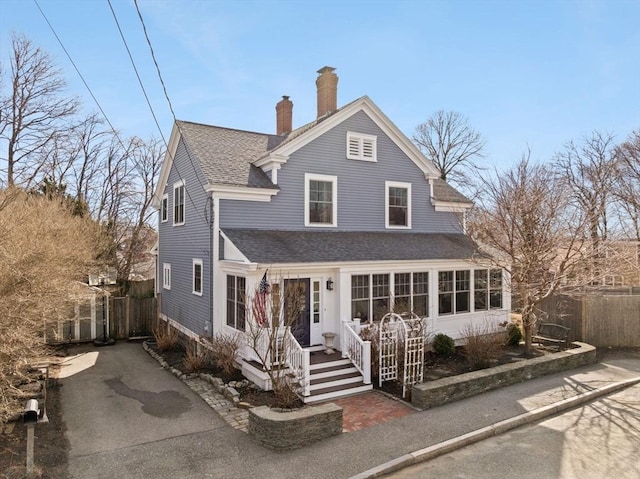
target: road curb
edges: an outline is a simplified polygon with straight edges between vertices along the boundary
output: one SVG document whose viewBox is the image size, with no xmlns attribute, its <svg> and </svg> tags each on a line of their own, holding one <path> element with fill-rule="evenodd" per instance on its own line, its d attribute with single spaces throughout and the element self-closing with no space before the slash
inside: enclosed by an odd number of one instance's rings
<svg viewBox="0 0 640 479">
<path fill-rule="evenodd" d="M 431 446 L 406 454 L 351 477 L 351 479 L 362 479 L 377 478 L 421 462 L 427 461 L 469 445 L 516 428 L 542 419 L 576 407 L 592 400 L 612 393 L 630 386 L 640 383 L 640 377 L 637 377 L 598 388 L 516 416 Z"/>
</svg>

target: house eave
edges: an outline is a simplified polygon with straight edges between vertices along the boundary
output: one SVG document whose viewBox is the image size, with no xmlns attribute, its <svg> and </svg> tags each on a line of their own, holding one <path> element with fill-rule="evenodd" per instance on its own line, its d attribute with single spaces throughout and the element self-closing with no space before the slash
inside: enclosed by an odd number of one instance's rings
<svg viewBox="0 0 640 479">
<path fill-rule="evenodd" d="M 207 184 L 204 188 L 206 192 L 211 194 L 214 198 L 223 199 L 240 200 L 249 201 L 268 202 L 272 200 L 270 199 L 280 191 L 278 189 L 264 188 L 255 188 L 243 186 L 212 184 Z"/>
<path fill-rule="evenodd" d="M 364 111 L 398 146 L 420 169 L 427 179 L 439 177 L 439 173 L 417 148 L 398 128 L 373 102 L 368 96 L 363 97 L 323 120 L 298 137 L 274 150 L 274 154 L 283 157 L 287 157 L 299 149 L 333 128 L 359 111 Z M 268 163 L 268 156 L 255 162 L 256 166 L 261 162 Z"/>
<path fill-rule="evenodd" d="M 473 207 L 472 203 L 445 202 L 432 199 L 431 201 L 433 206 L 435 207 L 435 211 L 440 212 L 452 212 L 463 213 Z"/>
<path fill-rule="evenodd" d="M 178 125 L 174 123 L 167 148 L 158 179 L 157 187 L 152 199 L 152 205 L 154 209 L 159 210 L 161 206 L 162 198 L 169 176 L 173 163 L 181 135 Z"/>
</svg>

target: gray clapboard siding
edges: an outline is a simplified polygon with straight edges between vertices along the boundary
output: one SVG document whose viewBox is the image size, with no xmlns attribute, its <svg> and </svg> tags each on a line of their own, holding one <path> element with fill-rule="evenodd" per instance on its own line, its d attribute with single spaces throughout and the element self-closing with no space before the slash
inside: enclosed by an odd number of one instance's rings
<svg viewBox="0 0 640 479">
<path fill-rule="evenodd" d="M 204 326 L 209 319 L 209 306 L 211 282 L 212 277 L 209 266 L 209 226 L 205 220 L 207 199 L 203 186 L 206 181 L 195 158 L 190 159 L 182 140 L 177 149 L 164 193 L 168 193 L 169 203 L 169 219 L 166 223 L 159 222 L 159 282 L 158 289 L 162 294 L 162 313 L 179 322 L 197 334 L 205 334 Z M 173 227 L 173 184 L 184 179 L 186 193 L 185 198 L 185 224 Z M 192 268 L 194 258 L 203 260 L 203 295 L 199 296 L 192 293 Z M 167 290 L 162 287 L 163 263 L 171 263 L 171 289 Z"/>
<path fill-rule="evenodd" d="M 227 200 L 221 200 L 220 223 L 222 228 L 244 228 L 298 230 L 304 229 L 304 174 L 309 173 L 338 176 L 338 215 L 337 230 L 364 231 L 385 231 L 385 180 L 412 183 L 412 232 L 460 232 L 461 228 L 458 216 L 452 213 L 436 212 L 431 204 L 429 185 L 422 172 L 364 112 L 358 112 L 320 137 L 306 145 L 292 155 L 278 173 L 279 193 L 268 203 Z M 346 131 L 377 135 L 377 162 L 350 160 L 346 158 Z"/>
</svg>

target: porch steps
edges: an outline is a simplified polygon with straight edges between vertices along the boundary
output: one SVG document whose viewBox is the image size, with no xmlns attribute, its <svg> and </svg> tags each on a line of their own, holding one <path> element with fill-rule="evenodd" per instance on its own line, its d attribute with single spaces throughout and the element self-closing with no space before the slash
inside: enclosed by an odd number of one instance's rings
<svg viewBox="0 0 640 479">
<path fill-rule="evenodd" d="M 324 355 L 324 353 L 317 353 L 311 357 L 310 374 L 310 395 L 304 398 L 305 403 L 315 403 L 319 402 L 356 394 L 374 389 L 372 384 L 364 384 L 362 376 L 349 359 L 342 358 L 340 352 L 336 350 L 336 353 L 331 355 Z"/>
</svg>

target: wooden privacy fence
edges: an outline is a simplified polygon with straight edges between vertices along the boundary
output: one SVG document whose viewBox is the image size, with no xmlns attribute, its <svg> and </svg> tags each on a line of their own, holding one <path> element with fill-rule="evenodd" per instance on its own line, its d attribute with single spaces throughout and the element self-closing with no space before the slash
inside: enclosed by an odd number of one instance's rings
<svg viewBox="0 0 640 479">
<path fill-rule="evenodd" d="M 110 298 L 110 329 L 109 333 L 112 338 L 117 339 L 125 339 L 139 337 L 151 336 L 156 325 L 157 319 L 157 303 L 156 298 L 139 298 L 127 296 L 128 297 Z"/>
<path fill-rule="evenodd" d="M 612 296 L 586 297 L 582 299 L 583 311 L 583 335 L 584 341 L 595 346 L 608 347 L 640 347 L 640 295 Z"/>
<path fill-rule="evenodd" d="M 640 347 L 640 295 L 593 295 L 589 296 L 571 297 L 564 295 L 556 295 L 545 300 L 539 307 L 545 313 L 543 320 L 561 324 L 571 329 L 569 341 L 582 341 L 597 347 Z"/>
</svg>

